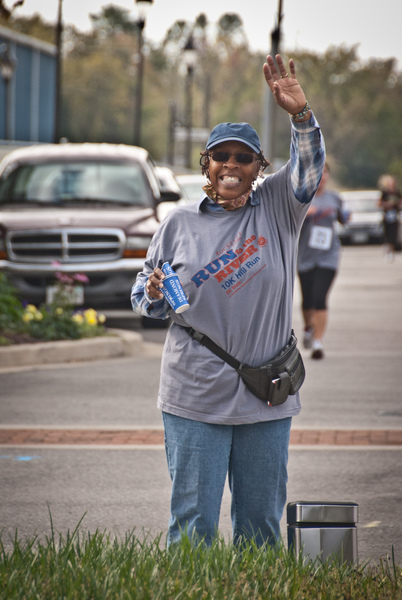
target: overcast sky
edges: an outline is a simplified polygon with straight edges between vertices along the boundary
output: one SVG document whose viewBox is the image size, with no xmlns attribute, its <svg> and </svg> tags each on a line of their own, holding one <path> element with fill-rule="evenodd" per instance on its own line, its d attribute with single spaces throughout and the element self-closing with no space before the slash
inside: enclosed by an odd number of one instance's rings
<svg viewBox="0 0 402 600">
<path fill-rule="evenodd" d="M 402 0 L 382 0 L 374 6 L 365 0 L 282 0 L 282 11 L 284 15 L 282 23 L 283 49 L 306 49 L 321 53 L 331 45 L 351 45 L 358 44 L 358 54 L 361 59 L 395 57 L 398 61 L 398 67 L 402 69 Z M 199 2 L 195 0 L 154 0 L 146 24 L 145 37 L 156 42 L 161 41 L 169 28 L 178 18 L 191 21 L 203 11 L 211 22 L 217 21 L 222 14 L 229 12 L 239 14 L 243 21 L 249 43 L 252 49 L 268 52 L 270 44 L 270 33 L 274 25 L 278 9 L 279 0 L 203 0 Z M 63 20 L 84 31 L 90 28 L 89 13 L 100 13 L 101 7 L 113 4 L 129 10 L 133 18 L 137 16 L 135 0 L 63 0 Z M 36 12 L 41 14 L 46 21 L 56 22 L 58 0 L 25 0 L 24 6 L 16 10 L 16 15 L 31 15 Z M 11 6 L 14 0 L 5 0 L 6 6 Z"/>
</svg>

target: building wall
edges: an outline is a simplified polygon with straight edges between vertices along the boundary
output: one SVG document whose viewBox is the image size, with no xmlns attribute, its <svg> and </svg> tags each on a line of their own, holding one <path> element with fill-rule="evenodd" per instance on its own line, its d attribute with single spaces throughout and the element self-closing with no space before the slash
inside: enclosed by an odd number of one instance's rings
<svg viewBox="0 0 402 600">
<path fill-rule="evenodd" d="M 16 69 L 8 87 L 6 82 L 0 74 L 0 140 L 7 140 L 27 142 L 54 142 L 54 136 L 57 52 L 55 46 L 0 26 L 0 46 L 5 43 L 16 60 Z M 9 125 L 7 129 L 7 118 Z"/>
</svg>

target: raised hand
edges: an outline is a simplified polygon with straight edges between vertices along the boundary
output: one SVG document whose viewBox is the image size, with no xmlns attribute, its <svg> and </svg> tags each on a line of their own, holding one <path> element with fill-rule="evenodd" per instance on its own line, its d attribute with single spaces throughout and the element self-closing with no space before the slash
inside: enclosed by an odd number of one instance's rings
<svg viewBox="0 0 402 600">
<path fill-rule="evenodd" d="M 268 54 L 267 61 L 263 67 L 264 74 L 266 81 L 272 92 L 276 102 L 278 105 L 292 115 L 296 114 L 303 110 L 306 104 L 306 98 L 302 89 L 296 77 L 296 72 L 294 62 L 291 58 L 289 61 L 289 74 L 287 71 L 283 62 L 281 55 L 277 54 L 275 58 L 279 70 L 279 74 L 275 64 L 274 59 Z"/>
</svg>

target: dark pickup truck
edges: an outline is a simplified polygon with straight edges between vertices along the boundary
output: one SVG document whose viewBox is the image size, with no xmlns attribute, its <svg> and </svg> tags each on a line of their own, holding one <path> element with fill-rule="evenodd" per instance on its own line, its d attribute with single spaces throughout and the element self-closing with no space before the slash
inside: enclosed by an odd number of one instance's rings
<svg viewBox="0 0 402 600">
<path fill-rule="evenodd" d="M 5 273 L 17 290 L 21 299 L 37 304 L 50 299 L 55 282 L 55 273 L 84 273 L 89 281 L 82 287 L 77 285 L 75 304 L 100 308 L 130 306 L 130 290 L 137 274 L 142 268 L 150 241 L 158 227 L 157 208 L 161 201 L 173 202 L 180 199 L 180 186 L 158 179 L 158 169 L 145 149 L 123 145 L 101 144 L 67 144 L 28 146 L 9 153 L 0 164 L 0 272 Z"/>
</svg>

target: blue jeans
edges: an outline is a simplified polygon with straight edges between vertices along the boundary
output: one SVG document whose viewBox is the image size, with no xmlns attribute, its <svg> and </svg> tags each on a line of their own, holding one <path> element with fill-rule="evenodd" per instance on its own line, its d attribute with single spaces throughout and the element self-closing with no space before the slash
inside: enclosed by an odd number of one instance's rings
<svg viewBox="0 0 402 600">
<path fill-rule="evenodd" d="M 224 486 L 227 474 L 232 497 L 231 512 L 234 542 L 253 538 L 258 546 L 267 542 L 274 546 L 280 535 L 280 521 L 286 500 L 287 468 L 291 418 L 245 425 L 216 425 L 190 420 L 163 412 L 165 444 L 169 473 L 172 481 L 171 506 L 167 544 L 178 542 L 185 531 L 189 537 L 195 536 L 210 545 L 217 532 Z"/>
</svg>

